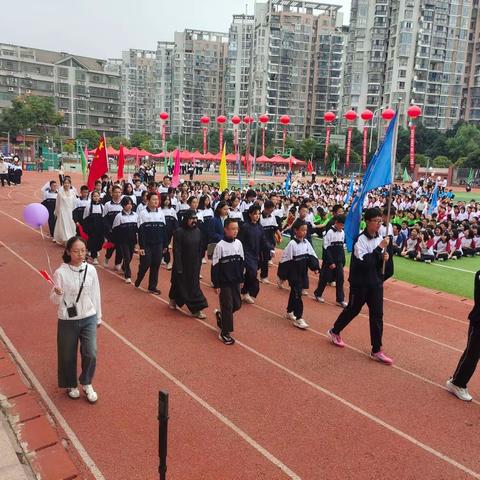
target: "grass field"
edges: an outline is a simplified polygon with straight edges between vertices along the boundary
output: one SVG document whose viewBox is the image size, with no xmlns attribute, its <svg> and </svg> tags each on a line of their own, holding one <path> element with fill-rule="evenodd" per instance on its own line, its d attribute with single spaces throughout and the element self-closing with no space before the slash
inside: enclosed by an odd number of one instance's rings
<svg viewBox="0 0 480 480">
<path fill-rule="evenodd" d="M 470 258 L 463 258 L 457 261 L 451 260 L 444 262 L 434 262 L 431 264 L 427 264 L 397 257 L 394 257 L 394 278 L 413 284 L 449 293 L 468 298 L 473 298 L 473 285 L 474 275 L 476 271 L 480 270 L 480 256 Z M 314 239 L 314 248 L 319 258 L 321 258 L 322 248 L 322 241 L 318 239 Z M 288 238 L 284 238 L 279 248 L 284 248 L 288 242 Z M 348 264 L 350 255 L 347 253 L 347 266 Z"/>
<path fill-rule="evenodd" d="M 455 192 L 454 191 L 455 195 L 454 201 L 463 201 L 468 202 L 473 199 L 477 201 L 480 201 L 480 191 L 478 191 L 478 189 L 474 192 L 466 192 L 465 190 L 461 191 Z"/>
</svg>

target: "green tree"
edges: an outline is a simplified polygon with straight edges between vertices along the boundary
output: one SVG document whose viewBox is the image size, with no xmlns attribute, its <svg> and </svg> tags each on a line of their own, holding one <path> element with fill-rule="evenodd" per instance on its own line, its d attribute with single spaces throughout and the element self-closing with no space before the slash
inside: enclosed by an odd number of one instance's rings
<svg viewBox="0 0 480 480">
<path fill-rule="evenodd" d="M 313 138 L 306 138 L 301 142 L 300 147 L 300 158 L 305 159 L 303 160 L 307 161 L 316 156 L 317 148 L 317 143 L 315 139 Z"/>
<path fill-rule="evenodd" d="M 461 157 L 468 157 L 471 153 L 475 152 L 480 144 L 480 129 L 471 124 L 464 124 L 459 127 L 454 137 L 447 140 L 448 152 L 448 157 L 454 162 Z"/>
<path fill-rule="evenodd" d="M 100 139 L 100 135 L 96 130 L 90 129 L 85 129 L 81 131 L 77 135 L 76 139 L 88 143 L 88 148 L 91 149 L 95 148 L 98 144 Z"/>
<path fill-rule="evenodd" d="M 132 147 L 133 147 L 141 148 L 141 144 L 144 142 L 148 142 L 151 138 L 152 140 L 152 135 L 146 132 L 136 132 L 131 135 L 130 139 L 130 143 Z"/>
<path fill-rule="evenodd" d="M 74 141 L 70 139 L 63 143 L 63 151 L 69 154 L 73 154 L 75 151 L 75 143 Z"/>
<path fill-rule="evenodd" d="M 417 153 L 415 155 L 415 164 L 416 164 L 422 167 L 426 167 L 430 162 L 430 157 L 427 156 L 423 154 Z M 402 158 L 401 163 L 401 168 L 404 169 L 404 168 L 409 166 L 410 158 L 410 156 L 411 155 L 407 154 Z"/>
<path fill-rule="evenodd" d="M 433 167 L 442 168 L 448 168 L 451 164 L 451 162 L 449 158 L 441 155 L 434 158 L 432 164 Z"/>
<path fill-rule="evenodd" d="M 107 138 L 107 144 L 117 150 L 119 149 L 121 143 L 124 147 L 130 147 L 130 141 L 128 138 L 119 136 L 114 136 L 116 137 Z"/>
</svg>

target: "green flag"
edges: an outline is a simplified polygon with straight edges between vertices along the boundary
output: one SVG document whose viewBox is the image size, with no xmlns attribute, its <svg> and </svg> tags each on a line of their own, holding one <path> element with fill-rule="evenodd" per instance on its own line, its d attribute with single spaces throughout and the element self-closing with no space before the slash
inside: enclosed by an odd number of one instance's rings
<svg viewBox="0 0 480 480">
<path fill-rule="evenodd" d="M 405 166 L 404 171 L 402 177 L 403 182 L 409 182 L 411 181 L 411 177 L 409 175 L 407 171 L 407 169 Z"/>
<path fill-rule="evenodd" d="M 79 146 L 79 153 L 81 162 L 81 166 L 83 177 L 83 179 L 84 183 L 86 179 L 87 165 L 87 159 L 88 151 L 87 153 L 87 148 L 85 145 L 85 150 L 82 150 L 81 146 Z"/>
<path fill-rule="evenodd" d="M 474 179 L 473 174 L 473 170 L 474 169 L 470 168 L 466 182 L 468 183 L 466 184 L 472 185 Z"/>
<path fill-rule="evenodd" d="M 332 175 L 336 175 L 336 161 L 337 160 L 333 159 L 330 170 L 331 170 Z"/>
</svg>

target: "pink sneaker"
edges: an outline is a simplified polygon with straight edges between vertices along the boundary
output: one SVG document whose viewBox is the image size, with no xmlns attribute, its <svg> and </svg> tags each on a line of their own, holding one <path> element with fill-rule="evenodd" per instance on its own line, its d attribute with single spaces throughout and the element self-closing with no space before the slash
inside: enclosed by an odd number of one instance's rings
<svg viewBox="0 0 480 480">
<path fill-rule="evenodd" d="M 327 331 L 327 335 L 333 344 L 337 346 L 342 348 L 346 346 L 345 345 L 340 335 L 336 334 L 332 332 L 332 329 L 331 329 Z"/>
<path fill-rule="evenodd" d="M 392 365 L 393 363 L 393 359 L 387 356 L 383 351 L 380 351 L 375 353 L 371 353 L 370 356 L 371 359 L 387 365 Z"/>
</svg>

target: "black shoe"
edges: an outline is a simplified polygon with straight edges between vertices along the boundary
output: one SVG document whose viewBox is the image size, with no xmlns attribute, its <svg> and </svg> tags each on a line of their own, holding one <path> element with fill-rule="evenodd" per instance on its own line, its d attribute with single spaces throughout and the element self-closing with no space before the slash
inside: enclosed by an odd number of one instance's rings
<svg viewBox="0 0 480 480">
<path fill-rule="evenodd" d="M 235 340 L 231 337 L 229 333 L 225 333 L 221 332 L 219 335 L 219 339 L 226 345 L 233 345 L 235 342 Z"/>
<path fill-rule="evenodd" d="M 218 328 L 221 329 L 221 321 L 222 317 L 221 316 L 221 312 L 218 310 L 216 310 L 214 311 Z"/>
<path fill-rule="evenodd" d="M 140 284 L 140 283 L 137 279 L 134 284 L 135 288 L 139 288 Z"/>
<path fill-rule="evenodd" d="M 161 291 L 156 288 L 154 289 L 149 289 L 148 292 L 150 293 L 158 296 L 161 295 Z"/>
</svg>

